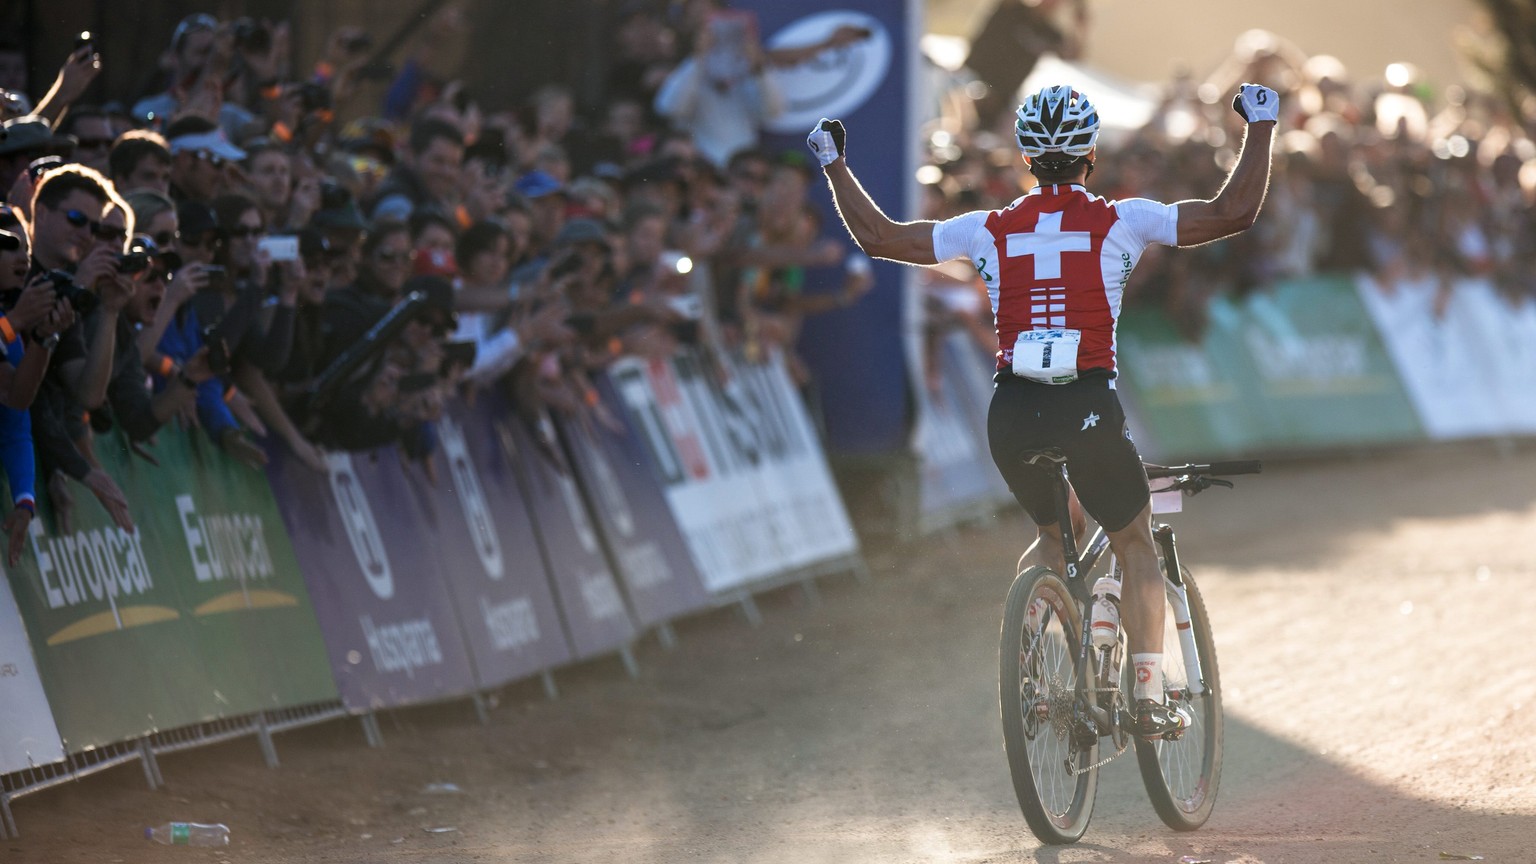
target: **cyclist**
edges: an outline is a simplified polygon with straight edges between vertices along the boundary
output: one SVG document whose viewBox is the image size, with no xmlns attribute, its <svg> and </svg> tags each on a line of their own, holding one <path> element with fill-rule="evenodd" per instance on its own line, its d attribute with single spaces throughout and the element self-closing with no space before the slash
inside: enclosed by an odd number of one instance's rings
<svg viewBox="0 0 1536 864">
<path fill-rule="evenodd" d="M 1109 202 L 1087 191 L 1085 184 L 1094 167 L 1100 116 L 1086 95 L 1065 85 L 1048 86 L 1029 96 L 1017 110 L 1016 139 L 1037 185 L 1003 210 L 970 212 L 944 221 L 894 222 L 881 211 L 852 173 L 845 158 L 846 132 L 841 121 L 823 119 L 806 139 L 827 176 L 838 212 L 857 244 L 872 256 L 921 266 L 964 257 L 976 267 L 990 294 L 999 342 L 996 384 L 989 411 L 988 434 L 993 460 L 1015 496 L 1040 529 L 1028 560 L 1063 571 L 1064 561 L 1047 474 L 1020 458 L 1025 451 L 1058 447 L 1070 461 L 1075 498 L 1105 529 L 1124 572 L 1123 613 L 1135 670 L 1133 732 L 1154 739 L 1191 723 L 1184 711 L 1164 704 L 1162 675 L 1163 585 L 1152 535 L 1149 487 L 1116 394 L 1115 328 L 1127 279 L 1147 245 L 1194 246 L 1244 231 L 1254 223 L 1267 191 L 1272 140 L 1279 107 L 1276 91 L 1262 85 L 1242 84 L 1231 103 L 1247 125 L 1240 155 L 1221 189 L 1213 198 L 1167 204 L 1140 198 Z"/>
</svg>

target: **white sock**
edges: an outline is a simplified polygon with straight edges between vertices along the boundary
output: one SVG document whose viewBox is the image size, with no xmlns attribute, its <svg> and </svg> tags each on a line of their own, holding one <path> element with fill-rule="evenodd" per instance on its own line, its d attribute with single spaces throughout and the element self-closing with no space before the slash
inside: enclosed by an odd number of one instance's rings
<svg viewBox="0 0 1536 864">
<path fill-rule="evenodd" d="M 1160 703 L 1164 701 L 1164 682 L 1161 667 L 1162 653 L 1136 653 L 1131 655 L 1135 676 L 1133 695 L 1135 699 L 1152 699 Z"/>
</svg>

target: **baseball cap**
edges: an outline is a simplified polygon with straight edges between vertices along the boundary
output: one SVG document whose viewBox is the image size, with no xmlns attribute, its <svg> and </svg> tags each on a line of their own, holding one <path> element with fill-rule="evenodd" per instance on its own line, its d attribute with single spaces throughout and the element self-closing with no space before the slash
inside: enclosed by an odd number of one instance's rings
<svg viewBox="0 0 1536 864">
<path fill-rule="evenodd" d="M 447 322 L 447 328 L 450 332 L 456 328 L 458 319 L 454 306 L 454 286 L 448 279 L 434 275 L 417 275 L 409 278 L 402 288 L 406 295 L 415 292 L 421 292 L 425 297 L 427 309 L 443 313 Z"/>
<path fill-rule="evenodd" d="M 47 121 L 38 115 L 25 115 L 0 123 L 0 155 L 29 152 L 70 154 L 75 148 L 78 139 L 70 135 L 56 135 Z"/>
<path fill-rule="evenodd" d="M 359 210 L 352 192 L 347 187 L 331 182 L 326 182 L 321 185 L 320 206 L 311 218 L 311 225 L 322 228 L 367 230 L 369 226 Z"/>
<path fill-rule="evenodd" d="M 217 218 L 212 208 L 204 203 L 188 200 L 180 203 L 177 207 L 178 230 L 184 242 L 200 243 L 206 235 L 217 231 L 218 227 Z"/>
<path fill-rule="evenodd" d="M 186 17 L 179 22 L 173 33 L 171 42 L 173 50 L 180 51 L 186 38 L 193 32 L 208 31 L 216 31 L 220 25 L 216 17 L 206 13 L 196 13 Z"/>
<path fill-rule="evenodd" d="M 526 198 L 531 200 L 540 198 L 552 194 L 564 192 L 564 187 L 558 179 L 546 172 L 535 169 L 521 176 L 514 184 L 514 190 Z"/>
<path fill-rule="evenodd" d="M 14 251 L 19 250 L 22 246 L 20 237 L 16 234 L 6 230 L 0 229 L 0 251 Z"/>
<path fill-rule="evenodd" d="M 598 221 L 588 218 L 575 218 L 567 221 L 562 228 L 556 238 L 555 244 L 562 246 L 588 242 L 606 244 L 607 240 L 604 230 Z"/>
<path fill-rule="evenodd" d="M 172 155 L 184 152 L 195 152 L 208 151 L 228 161 L 240 161 L 246 158 L 247 153 L 230 142 L 221 128 L 206 132 L 182 135 L 169 140 L 169 150 Z"/>
</svg>

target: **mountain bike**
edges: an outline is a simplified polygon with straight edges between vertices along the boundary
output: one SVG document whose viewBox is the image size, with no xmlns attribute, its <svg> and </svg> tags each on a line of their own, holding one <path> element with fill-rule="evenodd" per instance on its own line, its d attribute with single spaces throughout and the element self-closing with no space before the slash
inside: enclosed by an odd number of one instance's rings
<svg viewBox="0 0 1536 864">
<path fill-rule="evenodd" d="M 1082 622 L 1090 620 L 1091 588 L 1098 574 L 1120 575 L 1104 529 L 1096 526 L 1079 553 L 1068 516 L 1068 472 L 1065 458 L 1056 449 L 1028 453 L 1025 458 L 1051 476 L 1066 569 L 1065 578 L 1044 566 L 1021 566 L 1008 594 L 1001 631 L 999 689 L 1005 748 L 1018 801 L 1031 831 L 1048 845 L 1074 843 L 1085 834 L 1095 802 L 1099 769 L 1134 745 L 1144 786 L 1160 819 L 1175 831 L 1193 831 L 1205 823 L 1213 810 L 1220 778 L 1223 728 L 1220 681 L 1211 627 L 1201 593 L 1179 559 L 1172 527 L 1160 523 L 1153 528 L 1164 577 L 1166 603 L 1163 665 L 1166 701 L 1185 709 L 1193 723 L 1158 740 L 1144 740 L 1130 735 L 1132 717 L 1127 699 L 1132 690 L 1124 629 L 1119 627 L 1114 644 L 1096 645 Z M 1220 476 L 1259 473 L 1259 461 L 1240 461 L 1205 465 L 1145 466 L 1154 490 L 1154 513 L 1176 512 L 1183 498 L 1216 486 L 1233 486 Z"/>
</svg>

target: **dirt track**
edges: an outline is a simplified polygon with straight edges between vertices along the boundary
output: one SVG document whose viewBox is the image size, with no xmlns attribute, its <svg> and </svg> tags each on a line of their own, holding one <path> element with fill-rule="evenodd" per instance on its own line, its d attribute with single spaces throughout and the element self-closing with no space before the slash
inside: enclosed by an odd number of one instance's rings
<svg viewBox="0 0 1536 864">
<path fill-rule="evenodd" d="M 169 790 L 150 793 L 136 768 L 123 768 L 16 803 L 23 840 L 0 843 L 0 861 L 655 862 L 1177 862 L 1183 855 L 1214 862 L 1321 864 L 1437 861 L 1441 852 L 1483 855 L 1488 862 L 1536 862 L 1536 679 L 1527 639 L 1536 615 L 1536 450 L 1499 456 L 1485 445 L 1341 461 L 1271 465 L 1266 474 L 1194 499 L 1173 521 L 1215 623 L 1227 712 L 1226 763 L 1216 814 L 1198 833 L 1176 836 L 1155 819 L 1129 755 L 1106 767 L 1089 835 L 1074 847 L 1041 848 L 1023 825 L 1007 776 L 996 704 L 996 638 L 1001 604 L 1023 534 L 1021 516 L 896 550 L 866 550 L 875 581 L 828 580 L 818 606 L 792 588 L 763 597 L 764 626 L 753 630 L 731 609 L 681 622 L 675 651 L 641 645 L 642 678 L 630 682 L 615 659 L 560 673 L 561 699 L 550 703 L 533 683 L 504 692 L 487 728 L 464 702 L 385 715 L 385 750 L 367 750 L 356 722 L 337 722 L 278 738 L 284 768 L 268 771 L 251 739 L 162 759 Z M 176 818 L 229 823 L 236 839 L 227 851 L 164 849 L 142 840 L 142 827 Z M 434 780 L 456 783 L 464 795 L 422 795 Z"/>
</svg>

